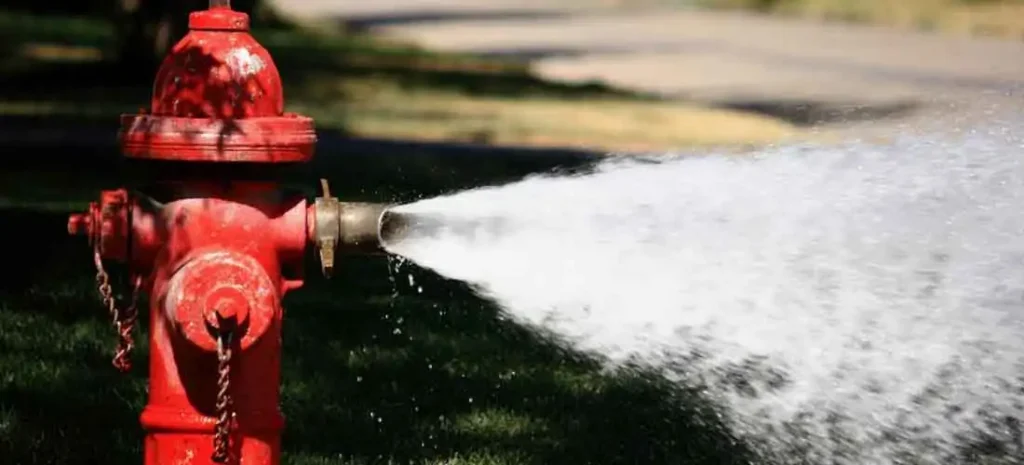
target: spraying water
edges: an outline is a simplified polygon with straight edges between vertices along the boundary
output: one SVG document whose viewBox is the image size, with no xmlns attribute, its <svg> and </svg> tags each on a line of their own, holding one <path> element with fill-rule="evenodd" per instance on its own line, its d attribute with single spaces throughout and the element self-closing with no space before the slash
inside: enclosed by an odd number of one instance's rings
<svg viewBox="0 0 1024 465">
<path fill-rule="evenodd" d="M 733 429 L 772 463 L 857 464 L 1019 463 L 1024 460 L 1021 421 L 1024 417 L 1024 151 L 1024 121 L 1014 121 L 991 130 L 930 137 L 905 137 L 884 145 L 808 146 L 771 149 L 753 156 L 732 155 L 677 157 L 653 163 L 626 159 L 604 163 L 592 174 L 565 177 L 541 176 L 504 186 L 483 188 L 404 205 L 394 210 L 427 226 L 412 229 L 388 249 L 447 277 L 470 282 L 518 321 L 548 331 L 578 349 L 598 354 L 612 367 L 642 363 L 687 386 L 703 388 L 709 401 L 718 404 Z"/>
</svg>

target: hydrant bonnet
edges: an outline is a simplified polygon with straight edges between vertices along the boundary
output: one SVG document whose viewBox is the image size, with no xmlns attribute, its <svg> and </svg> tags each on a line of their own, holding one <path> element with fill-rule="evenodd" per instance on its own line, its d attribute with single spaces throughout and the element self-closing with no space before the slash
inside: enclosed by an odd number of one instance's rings
<svg viewBox="0 0 1024 465">
<path fill-rule="evenodd" d="M 160 67 L 155 80 L 150 115 L 123 115 L 121 135 L 122 151 L 126 157 L 135 158 L 184 161 L 282 163 L 308 161 L 312 156 L 316 139 L 312 118 L 284 113 L 283 87 L 278 70 L 268 51 L 248 33 L 248 15 L 221 7 L 191 13 L 189 33 L 175 45 Z"/>
</svg>

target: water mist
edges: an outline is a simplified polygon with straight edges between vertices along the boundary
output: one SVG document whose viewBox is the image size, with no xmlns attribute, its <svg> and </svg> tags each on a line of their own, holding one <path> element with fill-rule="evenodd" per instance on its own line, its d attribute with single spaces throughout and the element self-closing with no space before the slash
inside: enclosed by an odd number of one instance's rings
<svg viewBox="0 0 1024 465">
<path fill-rule="evenodd" d="M 667 156 L 655 164 L 622 159 L 605 162 L 593 173 L 575 176 L 538 176 L 508 185 L 466 191 L 397 207 L 394 212 L 408 219 L 403 238 L 389 243 L 387 249 L 447 277 L 469 282 L 516 320 L 554 334 L 574 348 L 601 356 L 611 368 L 639 362 L 688 387 L 700 387 L 736 432 L 756 446 L 770 463 L 857 464 L 1019 463 L 1024 460 L 1022 426 L 1024 399 L 1024 121 L 1009 121 L 996 128 L 948 135 L 902 137 L 884 145 L 794 146 L 767 150 L 753 155 Z"/>
</svg>

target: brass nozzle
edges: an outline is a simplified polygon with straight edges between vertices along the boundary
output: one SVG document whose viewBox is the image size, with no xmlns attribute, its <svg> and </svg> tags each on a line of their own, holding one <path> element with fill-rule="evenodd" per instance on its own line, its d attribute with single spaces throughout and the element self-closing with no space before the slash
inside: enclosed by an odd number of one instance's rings
<svg viewBox="0 0 1024 465">
<path fill-rule="evenodd" d="M 443 229 L 445 225 L 441 220 L 412 213 L 400 213 L 390 210 L 385 210 L 381 217 L 378 232 L 378 237 L 381 245 L 394 244 L 408 237 L 410 233 L 414 232 L 418 236 L 425 236 L 433 234 L 439 229 Z"/>
<path fill-rule="evenodd" d="M 377 233 L 378 239 L 383 246 L 392 242 L 404 235 L 410 226 L 410 217 L 387 210 L 381 215 Z"/>
<path fill-rule="evenodd" d="M 340 202 L 339 215 L 340 234 L 338 243 L 341 250 L 351 252 L 373 253 L 383 251 L 380 231 L 390 205 L 374 203 L 352 202 Z"/>
<path fill-rule="evenodd" d="M 318 249 L 322 270 L 326 276 L 330 276 L 335 265 L 336 254 L 358 253 L 369 254 L 383 253 L 380 228 L 389 205 L 376 203 L 354 202 L 342 202 L 331 196 L 327 180 L 321 180 L 323 196 L 316 198 L 309 211 L 308 220 L 309 237 Z"/>
</svg>

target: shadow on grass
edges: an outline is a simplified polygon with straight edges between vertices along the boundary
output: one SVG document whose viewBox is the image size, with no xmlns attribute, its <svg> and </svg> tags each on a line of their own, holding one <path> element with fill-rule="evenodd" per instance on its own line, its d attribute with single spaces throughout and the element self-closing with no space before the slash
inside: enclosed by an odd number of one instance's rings
<svg viewBox="0 0 1024 465">
<path fill-rule="evenodd" d="M 724 108 L 761 114 L 771 116 L 801 127 L 811 127 L 824 124 L 866 121 L 879 121 L 903 118 L 919 110 L 922 106 L 921 102 L 908 100 L 890 103 L 864 104 L 854 102 L 846 103 L 784 99 L 766 99 L 734 100 L 716 102 L 715 105 Z"/>
<path fill-rule="evenodd" d="M 368 32 L 374 28 L 409 24 L 430 23 L 442 23 L 448 21 L 494 21 L 544 19 L 563 17 L 567 14 L 556 10 L 542 10 L 527 8 L 501 9 L 477 11 L 464 11 L 458 8 L 452 9 L 437 8 L 414 11 L 396 12 L 389 14 L 363 14 L 357 15 L 353 18 L 346 18 L 339 20 L 340 29 L 358 33 Z"/>
<path fill-rule="evenodd" d="M 333 281 L 321 279 L 311 259 L 307 286 L 287 297 L 283 363 L 283 410 L 287 418 L 284 464 L 416 463 L 573 463 L 718 464 L 745 463 L 746 452 L 722 429 L 718 417 L 694 393 L 680 390 L 642 372 L 603 374 L 597 364 L 509 321 L 490 303 L 478 298 L 463 286 L 407 264 L 397 271 L 383 258 L 358 257 L 346 260 Z M 137 332 L 136 370 L 128 376 L 118 375 L 109 363 L 115 336 L 95 296 L 88 246 L 81 239 L 65 237 L 65 215 L 26 208 L 0 210 L 3 225 L 12 225 L 3 255 L 24 257 L 0 271 L 0 442 L 0 457 L 12 465 L 59 464 L 127 464 L 140 462 L 141 433 L 137 418 L 145 401 L 145 338 Z M 423 292 L 405 284 L 410 273 Z"/>
</svg>

